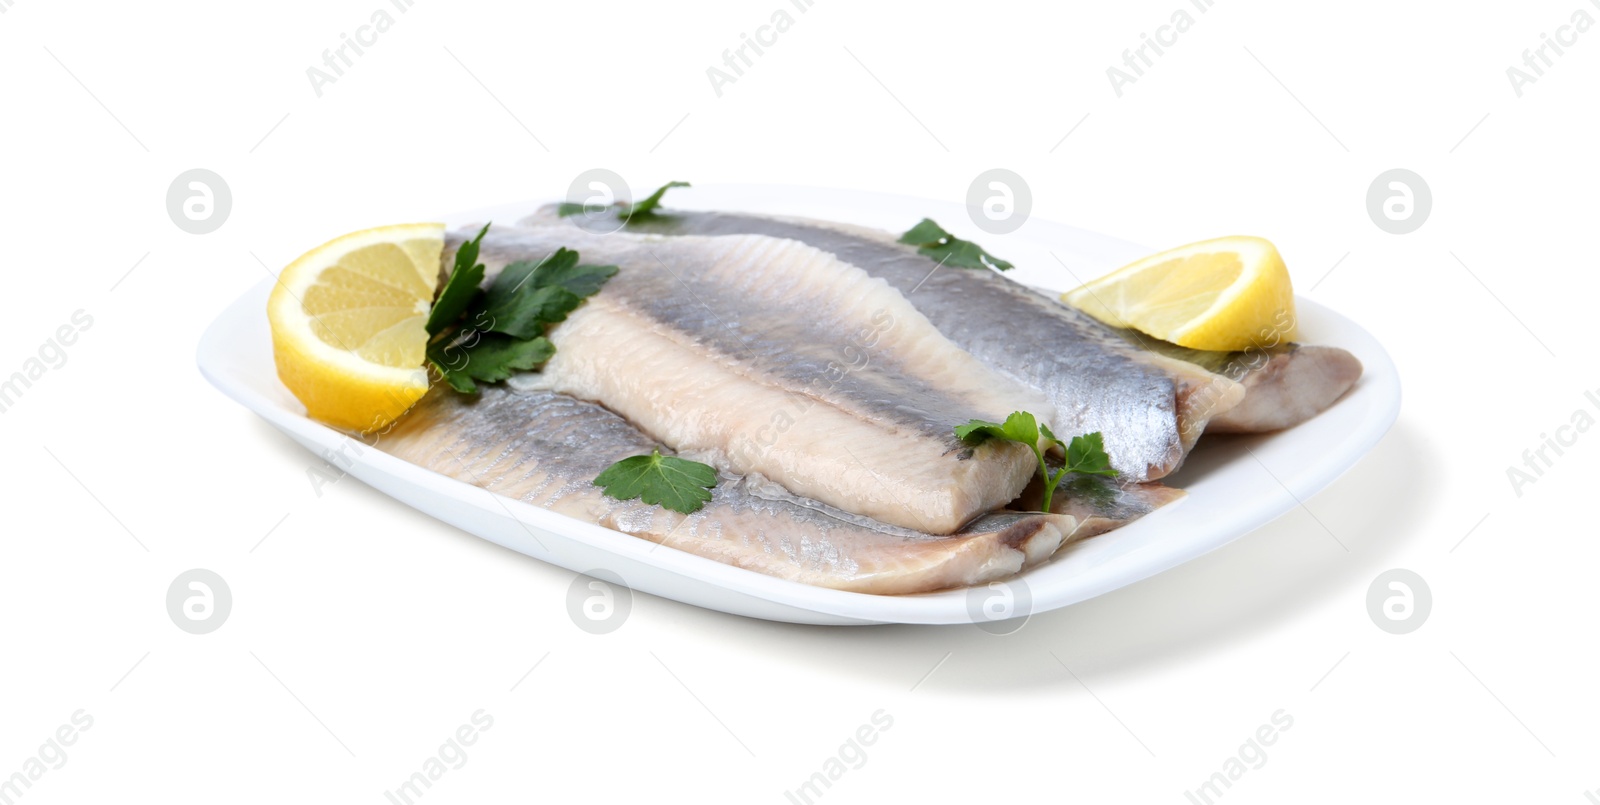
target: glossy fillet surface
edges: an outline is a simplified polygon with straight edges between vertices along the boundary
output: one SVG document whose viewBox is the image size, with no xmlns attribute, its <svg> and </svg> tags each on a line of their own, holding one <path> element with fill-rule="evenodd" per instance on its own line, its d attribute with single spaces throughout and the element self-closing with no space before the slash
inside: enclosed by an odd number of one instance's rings
<svg viewBox="0 0 1600 805">
<path fill-rule="evenodd" d="M 794 493 L 874 520 L 929 533 L 952 533 L 983 513 L 1002 507 L 1021 493 L 1036 465 L 1025 445 L 995 442 L 972 448 L 955 439 L 953 428 L 974 418 L 1000 420 L 1013 410 L 1031 410 L 1049 421 L 1052 407 L 1039 393 L 996 372 L 953 343 L 885 281 L 799 241 L 760 236 L 657 238 L 591 234 L 563 225 L 555 228 L 490 230 L 479 254 L 492 273 L 515 260 L 538 260 L 562 246 L 578 250 L 584 263 L 618 264 L 618 274 L 549 334 L 557 353 L 529 383 L 605 405 L 669 447 L 735 475 L 765 477 Z"/>
<path fill-rule="evenodd" d="M 1050 426 L 1062 436 L 1100 431 L 1113 465 L 1131 481 L 1157 479 L 1176 469 L 1212 417 L 1220 415 L 1241 401 L 1245 390 L 1236 382 L 1192 364 L 1134 347 L 1088 315 L 992 271 L 943 267 L 887 233 L 825 222 L 734 214 L 673 211 L 635 219 L 624 231 L 682 236 L 758 234 L 795 240 L 832 254 L 898 290 L 940 333 L 991 369 L 1043 395 L 1056 411 Z M 560 223 L 553 210 L 546 210 L 520 223 L 530 227 Z M 568 230 L 580 231 L 582 216 L 564 219 Z"/>
</svg>

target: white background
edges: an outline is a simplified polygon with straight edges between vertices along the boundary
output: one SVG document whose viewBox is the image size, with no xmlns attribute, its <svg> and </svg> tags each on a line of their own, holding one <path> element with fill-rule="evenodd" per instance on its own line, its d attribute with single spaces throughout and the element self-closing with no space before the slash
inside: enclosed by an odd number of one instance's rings
<svg viewBox="0 0 1600 805">
<path fill-rule="evenodd" d="M 1010 800 L 1179 803 L 1280 708 L 1294 724 L 1224 796 L 1225 802 L 1581 802 L 1600 782 L 1596 735 L 1594 482 L 1600 435 L 1586 435 L 1518 498 L 1505 471 L 1578 409 L 1600 381 L 1593 357 L 1599 29 L 1587 32 L 1518 97 L 1505 72 L 1589 0 L 1481 4 L 1220 0 L 1203 15 L 1183 0 L 1090 4 L 817 3 L 718 98 L 704 72 L 788 2 L 506 4 L 420 0 L 319 98 L 305 72 L 388 0 L 258 3 L 0 1 L 0 210 L 8 237 L 0 376 L 16 370 L 79 308 L 95 323 L 0 420 L 5 524 L 0 530 L 0 776 L 10 776 L 79 708 L 95 723 L 25 795 L 25 802 L 380 802 L 481 707 L 495 722 L 424 798 L 429 803 L 545 800 L 780 802 L 880 708 L 894 724 L 819 802 Z M 1187 566 L 994 637 L 972 628 L 806 628 L 739 619 L 641 595 L 620 631 L 600 637 L 576 629 L 564 605 L 572 574 L 498 549 L 349 480 L 315 491 L 306 471 L 319 461 L 207 386 L 192 366 L 199 332 L 226 304 L 309 247 L 351 229 L 564 192 L 574 175 L 593 166 L 616 170 L 642 190 L 668 180 L 813 184 L 960 200 L 980 170 L 1008 167 L 1031 184 L 1035 215 L 1159 247 L 1235 232 L 1272 237 L 1287 258 L 1298 290 L 1362 322 L 1391 349 L 1407 389 L 1400 423 L 1355 471 L 1281 520 Z M 232 215 L 214 234 L 186 235 L 169 219 L 164 198 L 174 176 L 196 166 L 218 172 L 233 190 Z M 232 617 L 209 636 L 177 630 L 163 603 L 173 577 L 196 566 L 219 572 L 234 592 Z M 1421 573 L 1435 598 L 1431 619 L 1409 636 L 1380 632 L 1365 609 L 1368 584 L 1394 566 Z M 1432 217 L 1413 235 L 1387 235 L 1368 218 L 1367 185 L 1395 166 L 1417 171 L 1433 189 Z M 1119 99 L 1105 71 L 1182 6 L 1197 20 Z M 1323 536 L 1313 514 L 1352 549 L 1346 555 Z"/>
</svg>

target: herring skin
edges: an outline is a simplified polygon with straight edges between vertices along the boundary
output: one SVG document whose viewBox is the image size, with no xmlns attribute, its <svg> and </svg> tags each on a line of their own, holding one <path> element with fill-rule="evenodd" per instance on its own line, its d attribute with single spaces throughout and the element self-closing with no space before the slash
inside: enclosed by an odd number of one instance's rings
<svg viewBox="0 0 1600 805">
<path fill-rule="evenodd" d="M 1123 338 L 1138 352 L 1152 353 L 1192 365 L 1187 368 L 1164 364 L 1173 374 L 1181 398 L 1179 431 L 1190 447 L 1202 428 L 1215 433 L 1264 433 L 1291 427 L 1313 417 L 1337 402 L 1360 378 L 1363 368 L 1356 357 L 1342 348 L 1276 342 L 1240 352 L 1217 352 L 1189 349 L 1090 320 L 1073 323 L 1098 326 Z M 894 247 L 892 235 L 867 228 L 821 221 L 785 220 L 730 214 L 669 212 L 631 224 L 629 230 L 692 233 L 707 231 L 766 231 L 769 225 L 812 228 L 809 234 L 788 229 L 794 235 L 820 245 L 826 234 L 845 234 Z M 1196 377 L 1194 367 L 1239 383 L 1245 388 L 1242 401 L 1227 384 Z M 530 218 L 528 222 L 547 221 L 552 217 L 548 209 Z"/>
<path fill-rule="evenodd" d="M 630 223 L 626 232 L 678 236 L 757 234 L 796 240 L 833 254 L 899 290 L 943 335 L 993 370 L 1043 394 L 1055 409 L 1055 418 L 1043 417 L 1058 434 L 1102 433 L 1114 466 L 1129 481 L 1160 479 L 1178 467 L 1211 418 L 1225 413 L 1244 397 L 1244 388 L 1237 382 L 1194 365 L 1132 346 L 1092 317 L 992 271 L 946 269 L 883 232 L 825 222 L 722 213 L 661 211 Z M 554 208 L 548 208 L 519 223 L 525 227 L 564 225 L 570 231 L 581 231 L 582 217 L 559 219 Z"/>
<path fill-rule="evenodd" d="M 643 239 L 628 235 L 598 235 L 564 227 L 491 230 L 479 252 L 492 277 L 511 261 L 539 259 L 561 247 L 576 249 L 585 263 L 617 264 L 621 271 L 548 335 L 557 351 L 536 378 L 541 387 L 604 404 L 662 443 L 732 474 L 764 476 L 798 495 L 880 521 L 929 533 L 948 534 L 1017 497 L 1035 470 L 1027 448 L 1012 443 L 969 447 L 954 436 L 954 427 L 973 418 L 997 418 L 1013 410 L 1052 411 L 1043 396 L 989 369 L 943 336 L 889 284 L 802 242 L 756 235 Z"/>
</svg>

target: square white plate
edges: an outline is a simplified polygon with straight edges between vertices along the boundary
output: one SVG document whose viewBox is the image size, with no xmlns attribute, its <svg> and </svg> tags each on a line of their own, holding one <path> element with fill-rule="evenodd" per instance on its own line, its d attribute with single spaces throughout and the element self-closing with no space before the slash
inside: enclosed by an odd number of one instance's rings
<svg viewBox="0 0 1600 805">
<path fill-rule="evenodd" d="M 1213 550 L 1277 518 L 1334 481 L 1376 445 L 1398 416 L 1401 393 L 1396 368 L 1377 341 L 1354 322 L 1305 298 L 1297 298 L 1301 342 L 1339 346 L 1359 357 L 1365 372 L 1356 386 L 1328 411 L 1292 429 L 1260 438 L 1205 438 L 1180 472 L 1166 480 L 1190 497 L 1118 530 L 1065 547 L 1053 560 L 1003 585 L 914 596 L 879 596 L 829 590 L 777 579 L 675 550 L 504 497 L 418 467 L 377 450 L 345 451 L 351 475 L 419 510 L 492 542 L 577 572 L 608 571 L 636 590 L 738 615 L 808 624 L 918 623 L 929 624 L 985 623 L 995 612 L 1020 617 L 1073 604 L 1151 576 Z M 972 226 L 963 205 L 873 193 L 776 186 L 697 187 L 672 191 L 671 206 L 807 216 L 901 230 L 928 216 L 1018 265 L 1013 277 L 1044 289 L 1071 287 L 1151 252 L 1111 238 L 1033 219 L 1009 236 L 986 235 Z M 306 418 L 304 409 L 276 378 L 265 311 L 272 281 L 265 281 L 224 310 L 204 334 L 198 348 L 199 370 L 218 388 L 318 455 L 337 450 L 350 437 Z M 530 202 L 468 212 L 445 219 L 452 226 L 491 220 L 510 225 L 546 202 Z"/>
</svg>

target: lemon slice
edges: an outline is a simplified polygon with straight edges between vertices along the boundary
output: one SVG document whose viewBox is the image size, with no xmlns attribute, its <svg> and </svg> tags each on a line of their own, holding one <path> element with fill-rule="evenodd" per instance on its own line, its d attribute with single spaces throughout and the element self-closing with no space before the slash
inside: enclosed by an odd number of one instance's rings
<svg viewBox="0 0 1600 805">
<path fill-rule="evenodd" d="M 1198 350 L 1235 351 L 1272 345 L 1294 337 L 1296 321 L 1291 280 L 1281 257 L 1272 242 L 1256 237 L 1234 236 L 1199 242 L 1146 257 L 1063 295 L 1062 299 L 1110 326 L 1135 329 L 1163 340 Z"/>
<path fill-rule="evenodd" d="M 445 226 L 429 223 L 381 227 L 348 234 L 309 251 L 284 269 L 270 296 L 268 311 L 279 378 L 315 419 L 334 426 L 365 433 L 381 429 L 408 410 L 427 390 L 430 382 L 425 368 L 426 322 L 439 276 Z"/>
</svg>

